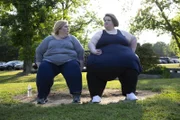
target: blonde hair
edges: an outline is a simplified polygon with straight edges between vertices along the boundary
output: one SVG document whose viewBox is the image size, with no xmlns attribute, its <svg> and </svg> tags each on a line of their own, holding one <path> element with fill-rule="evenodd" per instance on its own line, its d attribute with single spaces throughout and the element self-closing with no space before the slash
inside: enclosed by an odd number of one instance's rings
<svg viewBox="0 0 180 120">
<path fill-rule="evenodd" d="M 56 21 L 56 23 L 54 25 L 53 29 L 53 33 L 51 34 L 58 35 L 59 33 L 59 29 L 61 29 L 64 25 L 68 23 L 66 20 L 58 20 L 60 21 Z"/>
<path fill-rule="evenodd" d="M 107 16 L 110 17 L 114 25 L 114 27 L 118 27 L 119 25 L 119 23 L 115 15 L 110 13 L 109 13 L 105 14 L 105 15 L 103 19 Z"/>
</svg>

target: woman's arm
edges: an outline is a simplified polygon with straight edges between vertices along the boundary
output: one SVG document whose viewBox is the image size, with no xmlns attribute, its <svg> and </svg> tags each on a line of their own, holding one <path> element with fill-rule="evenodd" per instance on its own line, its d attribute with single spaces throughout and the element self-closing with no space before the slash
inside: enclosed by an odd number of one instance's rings
<svg viewBox="0 0 180 120">
<path fill-rule="evenodd" d="M 80 61 L 80 66 L 82 72 L 84 65 L 84 60 L 83 62 L 84 58 L 84 49 L 79 41 L 75 36 L 71 35 L 73 42 L 76 53 L 77 52 L 79 63 Z"/>
<path fill-rule="evenodd" d="M 43 58 L 44 53 L 45 53 L 48 48 L 48 44 L 51 38 L 49 37 L 51 36 L 49 36 L 45 38 L 39 45 L 36 49 L 36 63 L 39 68 L 39 66 Z"/>
<path fill-rule="evenodd" d="M 134 53 L 136 50 L 137 45 L 137 41 L 136 37 L 133 36 L 131 39 L 130 46 L 132 49 Z"/>
<path fill-rule="evenodd" d="M 88 44 L 88 47 L 91 53 L 98 55 L 99 55 L 103 52 L 99 49 L 96 49 L 96 45 L 102 35 L 102 30 L 98 32 L 97 32 L 91 39 Z"/>
<path fill-rule="evenodd" d="M 129 33 L 125 31 L 121 30 L 121 33 L 125 36 L 129 43 L 129 45 L 133 52 L 137 51 L 136 50 L 137 45 L 137 41 L 136 37 Z"/>
<path fill-rule="evenodd" d="M 83 60 L 84 58 L 84 49 L 79 41 L 75 36 L 71 35 L 73 42 L 75 50 L 76 51 L 78 56 L 78 60 Z"/>
</svg>

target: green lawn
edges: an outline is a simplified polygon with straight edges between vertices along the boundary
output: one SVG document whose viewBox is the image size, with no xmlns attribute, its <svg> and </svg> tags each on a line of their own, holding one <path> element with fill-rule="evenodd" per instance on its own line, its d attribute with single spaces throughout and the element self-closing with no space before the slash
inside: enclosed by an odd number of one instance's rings
<svg viewBox="0 0 180 120">
<path fill-rule="evenodd" d="M 180 120 L 180 78 L 174 79 L 153 79 L 139 80 L 137 88 L 139 90 L 150 90 L 156 92 L 161 92 L 157 95 L 155 97 L 144 100 L 140 100 L 136 102 L 122 102 L 114 104 L 103 105 L 95 104 L 87 104 L 76 105 L 78 104 L 61 105 L 54 107 L 43 107 L 28 103 L 21 103 L 13 99 L 13 96 L 21 94 L 26 94 L 28 84 L 31 84 L 33 88 L 33 92 L 36 93 L 35 78 L 35 73 L 27 76 L 21 76 L 19 73 L 22 71 L 11 71 L 9 72 L 5 71 L 1 71 L 0 74 L 0 120 Z M 52 91 L 56 91 L 60 90 L 67 89 L 67 87 L 63 78 L 60 74 L 55 78 L 55 82 Z M 108 83 L 106 88 L 119 88 L 119 83 L 116 79 L 116 81 L 112 81 Z M 86 77 L 86 73 L 83 73 L 83 88 L 87 89 Z"/>
<path fill-rule="evenodd" d="M 178 63 L 174 64 L 158 64 L 162 66 L 163 66 L 167 68 L 180 68 L 180 64 L 176 64 Z"/>
</svg>

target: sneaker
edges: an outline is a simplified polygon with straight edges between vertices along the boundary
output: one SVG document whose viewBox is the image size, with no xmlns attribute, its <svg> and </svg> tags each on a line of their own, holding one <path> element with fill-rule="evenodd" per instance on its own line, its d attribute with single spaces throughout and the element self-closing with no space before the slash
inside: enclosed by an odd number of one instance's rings
<svg viewBox="0 0 180 120">
<path fill-rule="evenodd" d="M 38 98 L 37 100 L 37 104 L 44 104 L 48 102 L 48 101 L 47 97 L 46 99 L 44 98 L 40 98 L 42 99 Z"/>
<path fill-rule="evenodd" d="M 94 95 L 91 102 L 94 103 L 100 103 L 101 101 L 101 97 L 98 95 L 95 96 Z"/>
<path fill-rule="evenodd" d="M 126 96 L 125 100 L 138 100 L 137 96 L 132 92 L 130 94 L 126 94 Z"/>
<path fill-rule="evenodd" d="M 73 94 L 73 99 L 72 103 L 80 103 L 80 95 L 76 95 L 78 94 L 74 95 Z"/>
</svg>

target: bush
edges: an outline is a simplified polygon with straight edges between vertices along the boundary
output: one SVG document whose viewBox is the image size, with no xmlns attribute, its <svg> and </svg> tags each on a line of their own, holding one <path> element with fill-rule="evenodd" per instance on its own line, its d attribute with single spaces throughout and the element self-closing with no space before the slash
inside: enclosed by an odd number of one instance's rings
<svg viewBox="0 0 180 120">
<path fill-rule="evenodd" d="M 147 71 L 148 69 L 153 67 L 156 66 L 157 62 L 158 64 L 158 57 L 154 52 L 152 48 L 152 44 L 146 43 L 145 44 L 144 43 L 141 47 L 139 43 L 137 46 L 136 53 L 139 57 L 140 61 L 144 71 Z"/>
<path fill-rule="evenodd" d="M 143 73 L 148 74 L 158 74 L 162 75 L 163 78 L 169 78 L 170 77 L 170 73 L 168 69 L 166 67 L 162 66 L 157 66 L 153 67 L 143 72 Z"/>
</svg>

